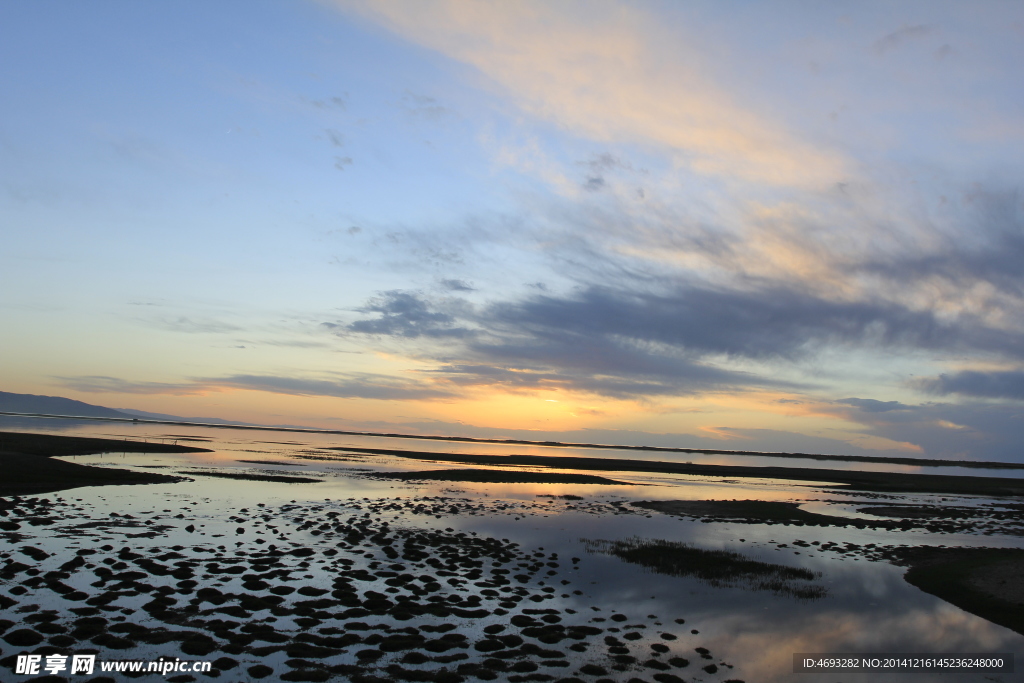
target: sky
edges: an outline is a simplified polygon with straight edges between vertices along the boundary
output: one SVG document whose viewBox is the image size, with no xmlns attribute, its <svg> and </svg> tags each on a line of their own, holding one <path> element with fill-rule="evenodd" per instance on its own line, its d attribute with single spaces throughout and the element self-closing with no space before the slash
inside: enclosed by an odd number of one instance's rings
<svg viewBox="0 0 1024 683">
<path fill-rule="evenodd" d="M 158 2 L 17 0 L 0 4 L 0 344 L 0 390 L 67 397 L 109 407 L 271 424 L 415 433 L 691 447 L 1023 461 L 1024 449 L 1024 4 L 1017 2 L 675 2 L 415 0 Z"/>
</svg>

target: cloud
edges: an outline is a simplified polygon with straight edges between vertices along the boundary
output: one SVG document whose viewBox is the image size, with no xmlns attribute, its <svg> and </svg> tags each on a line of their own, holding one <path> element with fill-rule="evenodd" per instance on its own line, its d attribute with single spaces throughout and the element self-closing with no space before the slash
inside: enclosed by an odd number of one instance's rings
<svg viewBox="0 0 1024 683">
<path fill-rule="evenodd" d="M 633 170 L 632 165 L 607 152 L 593 155 L 587 162 L 581 162 L 595 172 L 617 170 L 615 169 L 629 170 Z"/>
<path fill-rule="evenodd" d="M 426 340 L 416 351 L 420 357 L 432 358 L 438 365 L 433 372 L 454 383 L 466 386 L 489 385 L 509 390 L 559 388 L 623 398 L 688 394 L 729 387 L 796 387 L 792 383 L 760 377 L 751 373 L 721 368 L 701 360 L 704 355 L 723 352 L 722 344 L 732 341 L 725 330 L 717 340 L 702 339 L 689 319 L 676 320 L 681 311 L 666 302 L 602 290 L 592 289 L 572 299 L 533 295 L 517 302 L 494 303 L 481 308 L 447 299 L 444 312 L 418 293 L 391 291 L 373 299 L 359 311 L 381 315 L 346 323 L 324 323 L 340 335 L 364 334 Z"/>
<path fill-rule="evenodd" d="M 344 147 L 345 143 L 344 136 L 339 132 L 333 129 L 326 129 L 325 134 L 328 141 L 333 147 Z"/>
<path fill-rule="evenodd" d="M 668 284 L 624 275 L 606 285 L 582 286 L 567 294 L 537 293 L 478 306 L 454 297 L 434 302 L 420 293 L 392 290 L 370 300 L 358 312 L 374 316 L 324 325 L 338 333 L 382 336 L 417 342 L 407 349 L 421 359 L 432 359 L 453 382 L 522 388 L 565 387 L 609 396 L 680 395 L 725 388 L 784 387 L 792 389 L 809 387 L 729 367 L 739 362 L 796 364 L 814 358 L 821 350 L 854 349 L 911 355 L 923 351 L 942 354 L 983 353 L 1011 356 L 1022 353 L 1022 334 L 989 324 L 975 315 L 914 308 L 900 302 L 877 298 L 838 300 L 804 287 L 755 280 L 749 288 L 714 286 L 700 282 Z M 899 404 L 851 404 L 870 411 L 897 410 Z"/>
<path fill-rule="evenodd" d="M 347 325 L 345 329 L 355 333 L 413 338 L 424 336 L 434 338 L 464 337 L 473 333 L 470 329 L 456 326 L 456 318 L 451 314 L 433 309 L 425 300 L 413 293 L 395 290 L 386 292 L 370 300 L 359 311 L 365 313 L 374 313 L 381 314 L 379 318 L 358 320 Z M 328 327 L 339 329 L 338 324 L 327 323 Z"/>
<path fill-rule="evenodd" d="M 326 110 L 331 109 L 336 109 L 342 111 L 347 111 L 347 92 L 345 97 L 337 96 L 333 96 L 318 100 L 309 100 L 309 104 L 318 109 Z"/>
<path fill-rule="evenodd" d="M 951 375 L 943 374 L 933 378 L 917 379 L 912 385 L 919 389 L 932 394 L 943 395 L 957 394 L 963 396 L 984 398 L 1024 400 L 1024 371 L 1014 370 L 1012 371 L 962 371 Z"/>
<path fill-rule="evenodd" d="M 77 377 L 55 377 L 61 385 L 74 390 L 89 393 L 163 394 L 168 395 L 193 395 L 203 393 L 211 389 L 192 382 L 178 383 L 146 382 L 130 381 L 108 376 L 79 376 Z"/>
<path fill-rule="evenodd" d="M 924 37 L 934 32 L 933 27 L 926 25 L 907 25 L 883 37 L 875 42 L 874 47 L 877 53 L 881 54 L 900 47 L 909 40 Z"/>
<path fill-rule="evenodd" d="M 855 267 L 862 272 L 877 274 L 899 283 L 918 283 L 939 279 L 962 289 L 980 281 L 1014 297 L 1024 296 L 1024 204 L 1019 188 L 1006 189 L 991 185 L 976 185 L 965 192 L 961 207 L 946 207 L 943 218 L 955 224 L 955 228 L 943 230 L 944 226 L 937 226 L 928 234 L 919 237 L 912 254 L 903 249 L 895 253 L 887 253 L 882 250 L 869 254 Z"/>
<path fill-rule="evenodd" d="M 377 337 L 365 341 L 434 366 L 434 374 L 456 385 L 523 391 L 556 388 L 622 398 L 640 399 L 771 388 L 817 393 L 824 401 L 852 395 L 841 383 L 865 372 L 856 364 L 878 361 L 891 371 L 891 388 L 904 389 L 907 374 L 935 375 L 934 364 L 965 357 L 1024 362 L 1024 222 L 1018 193 L 980 185 L 965 189 L 960 202 L 924 219 L 896 206 L 877 188 L 852 185 L 843 191 L 832 188 L 824 202 L 806 209 L 792 205 L 750 208 L 718 222 L 664 204 L 632 212 L 614 197 L 604 203 L 531 198 L 523 210 L 531 218 L 470 216 L 461 226 L 419 231 L 402 241 L 424 254 L 454 244 L 463 250 L 477 289 L 471 303 L 456 285 L 441 294 L 393 289 L 376 296 L 349 318 L 325 324 L 338 335 Z M 530 283 L 539 273 L 532 269 L 518 283 L 513 273 L 495 289 L 490 274 L 477 269 L 478 254 L 500 250 L 505 265 L 546 256 L 552 284 L 543 289 Z M 855 359 L 834 370 L 817 367 L 824 353 Z M 903 408 L 886 401 L 859 407 L 895 415 Z M 625 163 L 612 156 L 593 159 L 598 168 Z M 466 272 L 447 268 L 444 282 L 466 282 L 449 276 Z"/>
<path fill-rule="evenodd" d="M 463 291 L 467 292 L 471 291 L 475 291 L 475 288 L 462 280 L 456 279 L 441 279 L 441 285 L 446 289 L 452 291 Z"/>
<path fill-rule="evenodd" d="M 898 409 L 877 411 L 873 409 L 878 403 L 869 399 L 849 399 L 832 404 L 835 414 L 844 419 L 864 425 L 868 433 L 901 443 L 916 444 L 927 457 L 1020 462 L 1020 435 L 1024 429 L 1024 412 L 1019 405 L 979 402 L 906 404 Z M 867 403 L 851 403 L 863 400 Z"/>
<path fill-rule="evenodd" d="M 356 398 L 380 400 L 424 400 L 453 397 L 452 393 L 443 389 L 382 375 L 352 373 L 345 375 L 340 374 L 328 379 L 305 378 L 286 376 L 262 375 L 235 375 L 202 381 L 203 383 L 221 388 L 243 389 L 298 396 L 322 396 L 342 398 Z"/>
<path fill-rule="evenodd" d="M 634 358 L 634 368 L 624 368 L 622 350 L 615 350 L 616 364 L 602 363 L 595 344 L 583 345 L 578 339 L 575 345 L 559 348 L 550 346 L 473 348 L 467 355 L 481 362 L 443 365 L 434 370 L 454 385 L 498 388 L 511 392 L 526 390 L 565 390 L 622 399 L 690 395 L 718 389 L 758 386 L 779 386 L 786 383 L 770 381 L 749 373 L 734 372 L 683 360 L 654 356 Z"/>
<path fill-rule="evenodd" d="M 583 189 L 590 192 L 602 191 L 608 184 L 605 177 L 609 172 L 622 170 L 633 171 L 632 165 L 609 153 L 594 154 L 587 162 L 578 162 L 589 169 L 590 173 L 582 184 Z"/>
<path fill-rule="evenodd" d="M 881 401 L 873 399 L 849 398 L 836 401 L 839 404 L 851 405 L 866 413 L 879 413 L 897 410 L 909 410 L 911 407 L 896 401 Z"/>
<path fill-rule="evenodd" d="M 401 100 L 403 109 L 412 116 L 434 121 L 438 120 L 448 114 L 448 109 L 440 105 L 435 98 L 419 94 L 406 90 L 403 95 Z"/>
<path fill-rule="evenodd" d="M 198 319 L 181 316 L 176 318 L 162 318 L 155 321 L 157 325 L 165 330 L 192 334 L 209 333 L 224 333 L 240 331 L 241 327 L 220 320 L 206 319 Z"/>
<path fill-rule="evenodd" d="M 489 319 L 509 330 L 526 329 L 542 337 L 557 332 L 585 336 L 622 337 L 644 342 L 659 343 L 696 354 L 721 354 L 751 358 L 800 358 L 826 344 L 912 349 L 980 349 L 1012 352 L 1021 339 L 971 320 L 947 322 L 930 311 L 914 311 L 896 303 L 881 301 L 835 301 L 815 296 L 812 292 L 769 286 L 753 290 L 722 290 L 688 284 L 660 294 L 594 285 L 571 297 L 535 296 L 516 302 L 496 304 L 488 310 Z"/>
<path fill-rule="evenodd" d="M 783 50 L 790 68 L 813 51 L 821 73 L 808 80 L 791 71 L 774 82 L 730 69 L 755 51 L 768 57 L 779 42 L 728 43 L 746 32 L 727 32 L 718 46 L 700 32 L 714 12 L 679 12 L 657 27 L 654 8 L 626 2 L 499 3 L 445 0 L 404 3 L 337 0 L 340 7 L 362 14 L 400 37 L 456 61 L 519 111 L 510 132 L 480 135 L 499 161 L 546 183 L 516 186 L 517 215 L 467 218 L 463 225 L 427 226 L 403 234 L 409 273 L 437 260 L 427 255 L 456 249 L 459 258 L 417 281 L 473 281 L 472 304 L 453 286 L 440 296 L 391 288 L 348 319 L 330 322 L 335 332 L 406 354 L 433 369 L 420 373 L 443 385 L 528 391 L 549 388 L 636 399 L 785 387 L 880 436 L 937 450 L 981 453 L 985 406 L 967 401 L 973 422 L 958 421 L 954 406 L 915 406 L 883 393 L 898 387 L 904 396 L 909 374 L 930 377 L 913 385 L 939 395 L 1009 400 L 1019 398 L 1015 375 L 935 375 L 951 361 L 1020 368 L 1024 355 L 1024 213 L 1012 160 L 995 169 L 987 146 L 943 166 L 932 161 L 953 159 L 957 135 L 984 127 L 948 91 L 948 68 L 956 68 L 987 97 L 965 54 L 940 67 L 932 57 L 950 55 L 949 45 L 969 44 L 951 21 L 901 18 L 882 28 L 843 28 L 832 45 Z M 858 373 L 891 382 L 874 398 L 861 398 L 843 383 Z M 995 407 L 993 433 L 1005 435 L 1012 418 Z M 997 120 L 1004 105 L 993 100 L 986 120 Z M 828 111 L 844 111 L 840 121 L 825 123 Z M 791 383 L 812 376 L 816 387 Z M 871 50 L 884 58 L 862 63 Z M 840 357 L 839 369 L 822 363 Z"/>
<path fill-rule="evenodd" d="M 367 373 L 328 373 L 320 377 L 304 377 L 296 375 L 240 374 L 210 378 L 198 378 L 181 383 L 139 382 L 104 376 L 57 377 L 63 386 L 82 392 L 169 395 L 192 395 L 236 389 L 249 390 L 296 396 L 320 396 L 342 398 L 357 398 L 377 400 L 428 400 L 454 397 L 453 393 L 442 386 L 436 386 L 429 381 L 413 382 L 391 376 Z"/>
<path fill-rule="evenodd" d="M 721 448 L 741 450 L 747 449 L 778 452 L 844 455 L 889 455 L 885 451 L 904 457 L 918 453 L 920 449 L 910 444 L 899 444 L 903 447 L 885 449 L 867 448 L 843 439 L 773 429 L 749 428 L 717 427 L 713 432 L 728 440 L 723 444 L 720 440 L 717 447 Z M 729 444 L 729 439 L 743 440 L 747 443 Z M 806 466 L 814 467 L 813 463 L 805 463 Z M 756 443 L 756 448 L 751 446 Z"/>
<path fill-rule="evenodd" d="M 533 2 L 495 3 L 480 1 L 435 0 L 412 3 L 375 3 L 362 0 L 337 1 L 338 7 L 358 12 L 403 37 L 477 69 L 527 113 L 597 142 L 624 141 L 668 148 L 678 163 L 703 174 L 741 178 L 783 186 L 823 186 L 843 176 L 845 162 L 836 154 L 800 139 L 778 122 L 756 112 L 755 106 L 736 101 L 711 78 L 693 37 L 671 33 L 641 6 L 609 2 Z"/>
<path fill-rule="evenodd" d="M 326 342 L 317 340 L 287 339 L 262 339 L 258 341 L 250 340 L 246 342 L 252 347 L 259 346 L 269 346 L 304 349 L 324 349 L 333 348 L 333 345 Z"/>
</svg>

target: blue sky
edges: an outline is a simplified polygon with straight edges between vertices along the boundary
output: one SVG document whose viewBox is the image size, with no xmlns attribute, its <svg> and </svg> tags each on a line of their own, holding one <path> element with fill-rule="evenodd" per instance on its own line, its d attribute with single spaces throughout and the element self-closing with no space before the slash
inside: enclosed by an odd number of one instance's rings
<svg viewBox="0 0 1024 683">
<path fill-rule="evenodd" d="M 1024 172 L 1024 10 L 1019 3 L 430 2 L 6 3 L 0 7 L 0 207 L 4 391 L 59 395 L 115 407 L 270 423 L 729 448 L 1018 459 L 1024 424 Z"/>
</svg>

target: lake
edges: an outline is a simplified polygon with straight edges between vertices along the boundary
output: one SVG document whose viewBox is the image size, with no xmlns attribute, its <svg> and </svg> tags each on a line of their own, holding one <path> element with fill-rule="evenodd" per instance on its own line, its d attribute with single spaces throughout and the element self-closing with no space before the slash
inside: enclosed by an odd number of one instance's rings
<svg viewBox="0 0 1024 683">
<path fill-rule="evenodd" d="M 1006 500 L 970 496 L 884 494 L 843 490 L 812 482 L 601 471 L 608 484 L 431 481 L 381 478 L 380 473 L 480 469 L 444 458 L 452 453 L 560 455 L 905 472 L 906 466 L 793 460 L 768 456 L 644 453 L 195 427 L 38 419 L 18 422 L 19 431 L 187 444 L 212 450 L 208 453 L 160 454 L 113 453 L 65 458 L 75 463 L 187 476 L 180 483 L 88 487 L 5 500 L 1 549 L 3 662 L 18 654 L 93 653 L 101 661 L 177 659 L 212 662 L 213 673 L 227 680 L 650 681 L 912 681 L 1020 680 L 1020 674 L 983 672 L 793 673 L 794 653 L 1009 653 L 1024 654 L 1024 637 L 919 590 L 902 579 L 905 569 L 881 558 L 881 550 L 900 546 L 1023 547 L 1019 512 L 992 521 L 991 510 L 1013 511 Z M 735 501 L 795 503 L 792 509 L 851 521 L 849 526 L 732 519 L 709 513 L 680 516 L 632 504 L 641 501 Z M 967 510 L 963 523 L 938 530 L 922 526 L 879 526 L 886 516 L 863 509 L 900 506 Z M 347 447 L 437 452 L 436 462 L 354 452 Z M 204 680 L 210 673 L 175 672 L 162 680 Z M 31 680 L 0 667 L 1 680 Z M 967 475 L 1011 476 L 1015 473 L 972 470 Z M 953 468 L 921 468 L 934 473 L 960 473 Z"/>
</svg>

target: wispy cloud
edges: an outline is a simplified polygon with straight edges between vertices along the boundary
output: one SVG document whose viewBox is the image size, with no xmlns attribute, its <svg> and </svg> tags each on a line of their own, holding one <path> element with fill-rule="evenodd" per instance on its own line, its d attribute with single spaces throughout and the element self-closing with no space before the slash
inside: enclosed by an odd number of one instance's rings
<svg viewBox="0 0 1024 683">
<path fill-rule="evenodd" d="M 443 279 L 440 284 L 446 289 L 452 291 L 459 291 L 464 292 L 475 291 L 475 288 L 463 280 L 455 279 Z"/>
<path fill-rule="evenodd" d="M 346 111 L 348 107 L 347 92 L 345 96 L 339 96 L 337 95 L 325 97 L 321 99 L 305 100 L 308 104 L 317 109 L 324 110 L 332 110 Z"/>
<path fill-rule="evenodd" d="M 236 325 L 220 320 L 180 316 L 173 318 L 160 318 L 151 322 L 167 331 L 195 334 L 213 334 L 235 332 L 244 329 Z"/>
<path fill-rule="evenodd" d="M 780 123 L 735 100 L 703 73 L 703 59 L 684 36 L 668 33 L 639 6 L 622 3 L 540 2 L 494 3 L 478 1 L 433 0 L 415 3 L 338 2 L 341 7 L 353 8 L 404 37 L 478 69 L 528 113 L 596 141 L 623 140 L 664 146 L 674 151 L 677 162 L 703 174 L 743 178 L 780 185 L 817 186 L 837 181 L 845 171 L 841 156 L 807 143 Z"/>
<path fill-rule="evenodd" d="M 934 27 L 922 24 L 917 25 L 908 25 L 896 30 L 877 40 L 874 44 L 874 48 L 877 53 L 881 54 L 898 48 L 908 41 L 926 36 L 931 34 L 935 31 Z"/>
<path fill-rule="evenodd" d="M 421 94 L 406 90 L 401 99 L 401 107 L 411 116 L 432 121 L 438 120 L 450 113 L 448 109 L 440 104 L 435 98 Z"/>
<path fill-rule="evenodd" d="M 79 376 L 75 377 L 55 377 L 59 384 L 72 390 L 90 393 L 160 394 L 169 395 L 190 395 L 201 394 L 211 390 L 210 388 L 193 382 L 170 383 L 158 382 L 132 381 L 108 376 Z"/>
<path fill-rule="evenodd" d="M 64 377 L 56 378 L 62 386 L 87 393 L 116 393 L 162 395 L 193 395 L 232 390 L 248 390 L 296 396 L 315 396 L 407 401 L 451 398 L 454 394 L 443 386 L 435 386 L 428 382 L 414 382 L 392 376 L 368 373 L 330 373 L 316 377 L 311 377 L 262 374 L 239 374 L 221 377 L 199 378 L 180 383 L 142 382 L 102 376 Z"/>
<path fill-rule="evenodd" d="M 836 401 L 837 404 L 843 404 L 852 406 L 865 413 L 880 413 L 894 411 L 904 411 L 911 410 L 911 407 L 898 401 L 882 401 L 874 399 L 856 398 L 849 398 Z"/>
<path fill-rule="evenodd" d="M 244 389 L 299 396 L 326 396 L 340 398 L 358 398 L 378 400 L 423 400 L 453 397 L 451 392 L 422 383 L 416 383 L 388 376 L 365 373 L 336 374 L 326 379 L 267 375 L 237 375 L 200 381 L 201 383 L 223 389 L 227 388 Z"/>
</svg>

